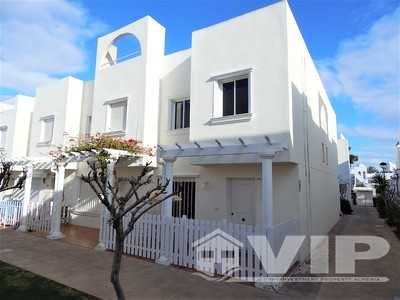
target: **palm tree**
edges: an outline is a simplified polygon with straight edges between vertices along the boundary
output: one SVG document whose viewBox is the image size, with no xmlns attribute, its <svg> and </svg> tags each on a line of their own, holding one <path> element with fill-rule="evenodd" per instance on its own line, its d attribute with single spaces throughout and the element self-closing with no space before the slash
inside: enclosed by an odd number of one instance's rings
<svg viewBox="0 0 400 300">
<path fill-rule="evenodd" d="M 389 187 L 389 183 L 388 182 L 383 175 L 379 174 L 375 174 L 372 178 L 372 182 L 375 186 L 377 193 L 383 196 Z"/>
</svg>

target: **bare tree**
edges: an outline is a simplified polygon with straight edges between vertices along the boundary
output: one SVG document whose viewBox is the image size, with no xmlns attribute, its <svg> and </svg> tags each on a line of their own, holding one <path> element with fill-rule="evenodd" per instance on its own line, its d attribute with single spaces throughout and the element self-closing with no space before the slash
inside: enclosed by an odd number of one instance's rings
<svg viewBox="0 0 400 300">
<path fill-rule="evenodd" d="M 18 188 L 21 189 L 27 176 L 27 170 L 24 168 L 16 180 L 12 177 L 13 166 L 13 162 L 9 160 L 2 154 L 0 156 L 0 192 L 4 191 Z"/>
<path fill-rule="evenodd" d="M 136 222 L 141 216 L 152 208 L 179 192 L 178 190 L 166 196 L 165 192 L 170 180 L 168 180 L 163 184 L 158 183 L 154 188 L 150 189 L 140 197 L 138 190 L 142 187 L 151 183 L 151 178 L 149 164 L 145 165 L 140 175 L 136 177 L 124 178 L 117 177 L 116 173 L 113 174 L 115 181 L 112 185 L 107 179 L 107 170 L 104 165 L 97 162 L 90 162 L 89 165 L 91 170 L 87 176 L 81 175 L 82 180 L 88 183 L 102 203 L 107 209 L 110 215 L 109 222 L 114 228 L 116 236 L 115 247 L 111 272 L 110 280 L 114 287 L 118 299 L 126 299 L 123 289 L 120 282 L 119 276 L 122 259 L 124 240 L 133 229 Z M 121 185 L 129 183 L 129 189 L 122 194 L 120 190 Z M 124 230 L 123 221 L 124 216 L 130 219 L 126 229 Z"/>
</svg>

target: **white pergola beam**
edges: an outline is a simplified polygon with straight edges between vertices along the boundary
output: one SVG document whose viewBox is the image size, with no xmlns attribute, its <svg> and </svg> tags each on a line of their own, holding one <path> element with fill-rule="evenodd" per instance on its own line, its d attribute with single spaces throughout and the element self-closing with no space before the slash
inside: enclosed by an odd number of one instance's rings
<svg viewBox="0 0 400 300">
<path fill-rule="evenodd" d="M 242 144 L 219 146 L 203 146 L 195 142 L 195 146 L 188 148 L 172 148 L 167 149 L 164 145 L 159 146 L 159 152 L 160 158 L 192 157 L 201 156 L 229 155 L 242 154 L 256 154 L 268 152 L 279 152 L 284 150 L 280 143 L 274 143 L 268 144 L 264 143 L 248 144 L 246 145 Z"/>
</svg>

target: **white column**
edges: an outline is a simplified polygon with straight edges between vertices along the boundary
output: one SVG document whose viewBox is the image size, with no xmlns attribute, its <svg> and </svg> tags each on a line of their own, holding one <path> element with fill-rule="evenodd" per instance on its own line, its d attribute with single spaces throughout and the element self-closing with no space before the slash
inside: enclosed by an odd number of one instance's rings
<svg viewBox="0 0 400 300">
<path fill-rule="evenodd" d="M 267 227 L 267 236 L 268 242 L 271 248 L 275 255 L 275 236 L 274 232 L 273 203 L 273 193 L 272 160 L 276 154 L 273 152 L 269 152 L 265 153 L 259 153 L 262 163 L 262 201 L 263 221 L 263 225 Z M 271 267 L 271 269 L 267 271 L 267 276 L 276 276 L 276 274 L 273 274 L 273 270 L 275 270 L 275 261 L 272 255 L 268 255 L 267 260 L 267 265 Z M 274 286 L 274 283 L 256 283 L 256 287 L 267 288 L 267 286 Z"/>
<path fill-rule="evenodd" d="M 49 239 L 56 239 L 63 238 L 66 236 L 60 232 L 62 204 L 65 173 L 65 169 L 66 163 L 57 163 L 55 186 L 53 198 L 52 218 L 51 223 L 51 227 L 50 234 L 46 237 Z"/>
<path fill-rule="evenodd" d="M 27 170 L 26 178 L 24 184 L 24 195 L 22 213 L 21 224 L 18 229 L 19 231 L 23 231 L 24 232 L 28 230 L 27 225 L 28 206 L 29 206 L 31 195 L 32 182 L 33 170 L 34 165 L 30 163 L 26 166 Z"/>
<path fill-rule="evenodd" d="M 176 160 L 175 156 L 174 158 L 164 158 L 165 166 L 165 179 L 163 182 L 164 184 L 168 178 L 170 181 L 166 189 L 165 194 L 168 195 L 172 193 L 173 191 L 173 164 Z M 172 217 L 172 199 L 170 198 L 161 203 L 161 216 L 165 216 Z"/>
<path fill-rule="evenodd" d="M 274 224 L 273 219 L 273 198 L 272 175 L 272 160 L 276 154 L 272 152 L 270 153 L 262 153 L 259 155 L 262 161 L 262 201 L 263 221 L 263 225 L 272 228 Z"/>
</svg>

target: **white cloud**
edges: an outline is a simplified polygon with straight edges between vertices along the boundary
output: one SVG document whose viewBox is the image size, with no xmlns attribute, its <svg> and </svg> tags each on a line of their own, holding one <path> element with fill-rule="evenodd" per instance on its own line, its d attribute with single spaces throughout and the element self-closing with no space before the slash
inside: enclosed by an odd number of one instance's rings
<svg viewBox="0 0 400 300">
<path fill-rule="evenodd" d="M 355 108 L 359 110 L 370 112 L 376 117 L 398 122 L 400 110 L 399 104 L 400 94 L 400 28 L 399 24 L 400 14 L 400 6 L 392 13 L 383 17 L 375 22 L 366 33 L 355 37 L 353 39 L 342 42 L 336 56 L 332 59 L 323 60 L 318 63 L 320 73 L 329 93 L 333 96 L 341 96 L 350 99 L 353 103 Z"/>
<path fill-rule="evenodd" d="M 0 25 L 2 31 L 0 59 L 1 79 L 2 88 L 14 89 L 22 93 L 33 94 L 37 86 L 45 84 L 59 77 L 82 71 L 87 68 L 88 58 L 85 48 L 85 42 L 103 32 L 107 28 L 104 24 L 92 20 L 85 9 L 77 3 L 64 0 L 56 0 L 52 1 L 6 1 L 2 2 Z"/>
<path fill-rule="evenodd" d="M 399 135 L 399 131 L 395 129 L 384 126 L 380 126 L 375 124 L 369 125 L 356 125 L 351 128 L 343 124 L 338 124 L 338 133 L 342 133 L 346 136 L 362 138 L 369 140 L 378 141 L 386 141 L 392 143 L 396 140 Z"/>
</svg>

